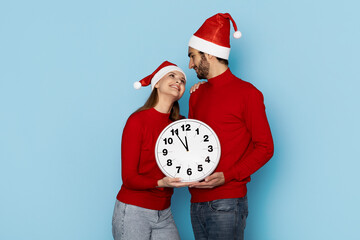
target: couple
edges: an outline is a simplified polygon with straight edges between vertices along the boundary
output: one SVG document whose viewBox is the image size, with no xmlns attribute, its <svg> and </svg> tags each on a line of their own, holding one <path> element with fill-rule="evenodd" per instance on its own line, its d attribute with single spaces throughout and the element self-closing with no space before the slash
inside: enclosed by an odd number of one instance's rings
<svg viewBox="0 0 360 240">
<path fill-rule="evenodd" d="M 184 118 L 180 114 L 178 101 L 185 91 L 186 77 L 183 71 L 174 64 L 165 61 L 150 75 L 135 84 L 136 88 L 151 85 L 152 93 L 144 105 L 129 117 L 123 132 L 122 141 L 122 176 L 123 184 L 117 196 L 113 217 L 113 235 L 115 240 L 122 239 L 130 240 L 145 239 L 154 239 L 175 240 L 180 238 L 170 210 L 170 202 L 174 187 L 188 187 L 191 194 L 191 220 L 195 239 L 244 239 L 244 230 L 248 212 L 246 183 L 250 181 L 250 176 L 265 164 L 273 156 L 273 143 L 269 125 L 266 116 L 262 93 L 249 83 L 242 80 L 233 75 L 228 67 L 228 59 L 230 50 L 229 37 L 231 20 L 235 30 L 234 37 L 238 39 L 241 35 L 229 13 L 215 15 L 209 18 L 190 39 L 188 51 L 189 67 L 195 70 L 199 79 L 208 79 L 206 83 L 197 85 L 191 89 L 191 95 L 189 105 L 189 118 L 197 119 L 206 123 L 217 133 L 222 147 L 222 155 L 218 166 L 214 173 L 201 182 L 193 183 L 183 183 L 180 179 L 165 177 L 157 166 L 154 151 L 156 140 L 163 129 L 172 122 Z"/>
</svg>

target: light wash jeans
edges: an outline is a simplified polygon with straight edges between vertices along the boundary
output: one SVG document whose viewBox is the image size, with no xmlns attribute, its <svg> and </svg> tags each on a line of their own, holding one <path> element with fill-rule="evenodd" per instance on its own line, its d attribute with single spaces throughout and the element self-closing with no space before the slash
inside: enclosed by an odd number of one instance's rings
<svg viewBox="0 0 360 240">
<path fill-rule="evenodd" d="M 170 208 L 161 211 L 148 209 L 128 204 L 123 203 L 117 200 L 115 206 L 112 221 L 112 232 L 115 240 L 180 240 L 179 234 L 172 215 Z"/>
<path fill-rule="evenodd" d="M 244 231 L 246 224 L 246 219 L 248 215 L 248 201 L 246 196 L 242 198 L 223 199 L 207 202 L 191 203 L 191 220 L 194 233 L 196 240 L 244 240 Z"/>
</svg>

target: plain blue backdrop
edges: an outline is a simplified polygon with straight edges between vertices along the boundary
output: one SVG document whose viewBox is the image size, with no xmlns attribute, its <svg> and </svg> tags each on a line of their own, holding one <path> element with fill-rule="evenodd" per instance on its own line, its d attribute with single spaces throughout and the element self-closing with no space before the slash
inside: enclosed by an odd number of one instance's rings
<svg viewBox="0 0 360 240">
<path fill-rule="evenodd" d="M 358 239 L 360 193 L 358 171 L 359 167 L 360 103 L 359 90 L 360 22 L 358 1 L 330 1 L 320 0 L 287 1 L 283 0 L 263 1 L 237 0 L 221 1 L 67 1 L 13 1 L 0 2 L 0 239 L 59 239 L 90 240 L 111 239 L 111 218 L 116 195 L 121 185 L 120 149 L 122 129 L 129 115 L 144 102 L 150 93 L 149 89 L 134 90 L 132 84 L 153 71 L 164 60 L 172 61 L 183 68 L 188 78 L 187 92 L 180 102 L 182 115 L 188 114 L 189 87 L 198 81 L 194 72 L 188 69 L 187 46 L 189 38 L 207 18 L 219 12 L 230 12 L 244 36 L 239 40 L 231 38 L 230 68 L 234 74 L 255 85 L 263 93 L 275 144 L 275 154 L 268 164 L 257 172 L 248 186 L 249 214 L 246 231 L 246 240 Z M 193 239 L 189 215 L 189 195 L 187 189 L 176 189 L 172 202 L 172 208 L 182 239 Z"/>
</svg>

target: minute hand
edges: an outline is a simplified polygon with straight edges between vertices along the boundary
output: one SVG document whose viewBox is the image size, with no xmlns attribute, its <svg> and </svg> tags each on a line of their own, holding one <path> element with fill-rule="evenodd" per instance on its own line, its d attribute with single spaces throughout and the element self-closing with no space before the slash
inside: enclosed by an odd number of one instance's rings
<svg viewBox="0 0 360 240">
<path fill-rule="evenodd" d="M 185 135 L 185 139 L 186 147 L 187 151 L 189 151 L 187 139 L 187 137 Z"/>
<path fill-rule="evenodd" d="M 179 139 L 187 151 L 188 151 L 187 143 L 186 146 L 183 141 L 181 139 L 177 133 L 176 135 Z M 186 140 L 186 136 L 185 139 Z M 186 142 L 187 142 L 188 141 L 186 141 Z"/>
</svg>

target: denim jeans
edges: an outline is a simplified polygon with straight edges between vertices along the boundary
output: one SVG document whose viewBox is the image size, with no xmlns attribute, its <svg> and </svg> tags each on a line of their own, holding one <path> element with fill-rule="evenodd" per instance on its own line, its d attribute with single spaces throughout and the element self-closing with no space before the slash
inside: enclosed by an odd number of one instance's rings
<svg viewBox="0 0 360 240">
<path fill-rule="evenodd" d="M 242 198 L 223 199 L 207 202 L 191 203 L 191 220 L 194 233 L 196 240 L 230 240 L 234 239 L 239 240 L 244 240 L 244 232 L 246 224 L 246 219 L 248 215 L 248 201 L 246 196 Z"/>
<path fill-rule="evenodd" d="M 117 200 L 115 205 L 112 222 L 112 230 L 113 236 L 115 240 L 171 240 L 180 240 L 179 234 L 172 215 L 170 208 L 161 211 L 148 209 L 139 207 L 132 205 L 123 203 Z"/>
</svg>

